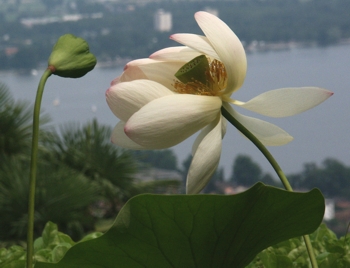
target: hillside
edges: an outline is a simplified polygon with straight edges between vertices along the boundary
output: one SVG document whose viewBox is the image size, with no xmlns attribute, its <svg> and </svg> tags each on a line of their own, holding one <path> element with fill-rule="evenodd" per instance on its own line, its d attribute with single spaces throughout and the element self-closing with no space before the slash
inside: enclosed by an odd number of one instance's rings
<svg viewBox="0 0 350 268">
<path fill-rule="evenodd" d="M 92 51 L 98 58 L 100 62 L 112 61 L 142 57 L 146 57 L 154 51 L 166 46 L 175 45 L 168 38 L 171 33 L 182 32 L 201 33 L 193 18 L 193 14 L 199 10 L 210 10 L 215 12 L 232 28 L 247 47 L 253 44 L 262 44 L 295 42 L 299 43 L 325 46 L 334 44 L 350 38 L 350 17 L 347 12 L 350 8 L 350 0 L 319 0 L 315 1 L 281 0 L 260 1 L 256 0 L 228 1 L 221 0 L 211 1 L 160 0 L 156 1 L 135 0 L 123 1 L 58 1 L 54 0 L 46 1 L 11 1 L 1 0 L 0 11 L 0 69 L 31 69 L 45 63 L 53 45 L 60 35 L 67 33 L 71 33 L 84 38 L 89 42 Z M 169 31 L 157 31 L 154 26 L 154 20 L 155 12 L 160 9 L 171 14 L 172 26 Z"/>
</svg>

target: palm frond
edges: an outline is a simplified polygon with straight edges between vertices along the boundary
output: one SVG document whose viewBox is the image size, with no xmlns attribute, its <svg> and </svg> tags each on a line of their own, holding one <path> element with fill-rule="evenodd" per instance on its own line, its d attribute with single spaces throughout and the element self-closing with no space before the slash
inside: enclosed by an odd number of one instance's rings
<svg viewBox="0 0 350 268">
<path fill-rule="evenodd" d="M 31 146 L 32 128 L 32 122 L 33 108 L 27 101 L 15 101 L 12 97 L 8 88 L 4 85 L 0 83 L 0 156 L 5 155 L 28 154 Z M 46 124 L 50 120 L 48 115 L 43 114 L 40 119 L 42 125 Z"/>
<path fill-rule="evenodd" d="M 91 229 L 93 225 L 93 218 L 88 212 L 88 206 L 97 200 L 97 191 L 91 181 L 81 174 L 63 165 L 59 166 L 55 166 L 41 161 L 38 167 L 36 194 L 35 229 L 36 234 L 40 234 L 44 226 L 49 220 L 58 224 L 62 230 L 76 237 L 76 233 L 71 230 L 70 226 L 80 226 L 80 235 L 84 234 L 85 228 Z M 29 180 L 29 161 L 14 157 L 8 157 L 4 159 L 4 163 L 0 168 L 0 213 L 1 217 L 0 226 L 0 240 L 11 239 L 24 239 L 26 234 Z"/>
</svg>

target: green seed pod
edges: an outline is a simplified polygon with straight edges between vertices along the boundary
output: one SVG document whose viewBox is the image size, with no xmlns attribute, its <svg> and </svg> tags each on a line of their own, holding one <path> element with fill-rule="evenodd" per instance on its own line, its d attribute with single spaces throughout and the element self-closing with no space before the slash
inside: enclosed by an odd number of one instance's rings
<svg viewBox="0 0 350 268">
<path fill-rule="evenodd" d="M 210 70 L 208 60 L 206 56 L 204 55 L 200 55 L 187 63 L 183 66 L 176 72 L 175 77 L 180 81 L 185 84 L 189 82 L 194 82 L 195 80 L 205 84 L 207 83 L 207 79 L 209 70 Z"/>
<path fill-rule="evenodd" d="M 89 51 L 89 46 L 87 42 L 83 39 L 75 36 L 71 34 L 65 34 L 59 38 L 55 45 L 48 61 L 49 69 L 51 69 L 52 73 L 61 77 L 78 78 L 83 76 L 94 68 L 96 64 L 96 59 L 94 55 Z"/>
</svg>

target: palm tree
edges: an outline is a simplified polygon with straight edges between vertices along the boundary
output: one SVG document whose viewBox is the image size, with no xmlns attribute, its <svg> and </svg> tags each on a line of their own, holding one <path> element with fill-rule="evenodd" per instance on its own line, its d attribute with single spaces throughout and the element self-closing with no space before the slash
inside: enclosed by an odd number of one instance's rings
<svg viewBox="0 0 350 268">
<path fill-rule="evenodd" d="M 38 164 L 36 195 L 35 226 L 35 234 L 40 235 L 47 221 L 54 221 L 61 230 L 78 240 L 87 231 L 93 230 L 96 217 L 114 218 L 121 207 L 128 199 L 135 195 L 146 191 L 150 192 L 173 183 L 164 181 L 150 182 L 136 182 L 134 176 L 138 165 L 132 156 L 126 151 L 113 145 L 110 141 L 111 131 L 110 127 L 99 125 L 96 120 L 81 127 L 72 124 L 63 126 L 59 134 L 55 131 L 41 131 Z M 0 240 L 19 240 L 24 239 L 27 227 L 27 217 L 30 152 L 32 131 L 32 109 L 28 103 L 22 102 L 15 102 L 4 85 L 0 85 L 0 236 Z"/>
<path fill-rule="evenodd" d="M 99 125 L 97 121 L 93 120 L 80 128 L 79 125 L 68 124 L 61 128 L 61 132 L 48 146 L 53 153 L 52 156 L 46 158 L 60 165 L 63 163 L 69 167 L 83 174 L 97 185 L 97 189 L 102 199 L 109 203 L 107 213 L 102 217 L 115 217 L 122 206 L 128 199 L 138 194 L 148 192 L 159 192 L 159 189 L 166 189 L 169 187 L 178 187 L 178 182 L 173 180 L 162 180 L 146 182 L 142 182 L 135 180 L 135 175 L 138 170 L 139 165 L 131 153 L 112 144 L 110 140 L 112 130 L 109 126 Z"/>
<path fill-rule="evenodd" d="M 111 128 L 107 126 L 100 126 L 97 121 L 93 120 L 92 122 L 85 125 L 80 128 L 79 125 L 67 124 L 61 128 L 60 135 L 56 135 L 55 139 L 48 143 L 52 154 L 46 158 L 60 166 L 63 164 L 72 169 L 83 174 L 98 186 L 97 189 L 102 199 L 108 200 L 111 204 L 109 213 L 115 215 L 119 210 L 122 204 L 135 194 L 134 179 L 133 175 L 136 173 L 136 163 L 128 152 L 115 146 L 110 142 Z"/>
<path fill-rule="evenodd" d="M 28 156 L 31 148 L 32 126 L 32 115 L 33 107 L 26 102 L 22 101 L 15 101 L 11 95 L 9 90 L 5 85 L 0 83 L 0 161 L 3 156 L 8 156 L 20 154 Z M 50 120 L 46 114 L 40 118 L 42 124 L 46 123 Z"/>
<path fill-rule="evenodd" d="M 77 239 L 81 238 L 87 230 L 93 230 L 94 217 L 89 213 L 89 205 L 96 201 L 97 195 L 94 186 L 91 181 L 81 174 L 63 165 L 53 165 L 46 161 L 41 160 L 38 165 L 37 183 L 36 190 L 35 229 L 35 234 L 39 236 L 48 220 L 56 223 L 62 231 Z M 29 185 L 29 160 L 18 157 L 4 157 L 0 170 L 0 213 L 1 217 L 0 226 L 0 240 L 23 240 L 26 234 L 27 226 L 28 193 Z"/>
<path fill-rule="evenodd" d="M 27 221 L 30 155 L 32 131 L 32 107 L 26 102 L 15 101 L 10 94 L 9 89 L 4 85 L 0 83 L 0 213 L 1 217 L 0 224 L 0 240 L 14 239 L 19 240 L 25 237 Z M 49 153 L 48 148 L 40 146 L 37 181 L 36 200 L 35 232 L 39 235 L 47 221 L 51 220 L 58 224 L 60 228 L 78 239 L 89 229 L 93 229 L 93 219 L 88 206 L 96 200 L 97 194 L 93 183 L 81 173 L 63 164 L 59 165 L 50 162 L 46 157 Z M 47 143 L 48 139 L 56 136 L 55 132 L 41 131 L 40 138 L 41 143 Z M 47 116 L 41 116 L 41 123 L 49 121 Z"/>
</svg>

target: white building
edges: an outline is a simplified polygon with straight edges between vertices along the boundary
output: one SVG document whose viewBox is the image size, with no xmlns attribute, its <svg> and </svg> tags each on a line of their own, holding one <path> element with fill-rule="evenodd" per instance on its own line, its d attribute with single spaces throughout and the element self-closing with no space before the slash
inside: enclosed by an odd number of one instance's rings
<svg viewBox="0 0 350 268">
<path fill-rule="evenodd" d="M 155 13 L 154 18 L 154 27 L 156 31 L 162 32 L 166 32 L 171 31 L 172 27 L 172 15 L 170 12 L 166 12 L 162 9 L 160 9 Z"/>
<path fill-rule="evenodd" d="M 219 17 L 219 13 L 218 9 L 213 8 L 209 7 L 205 7 L 204 10 L 205 11 L 217 17 Z"/>
<path fill-rule="evenodd" d="M 331 220 L 335 218 L 335 201 L 332 199 L 326 199 L 325 202 L 325 207 L 324 220 L 328 221 Z"/>
</svg>

